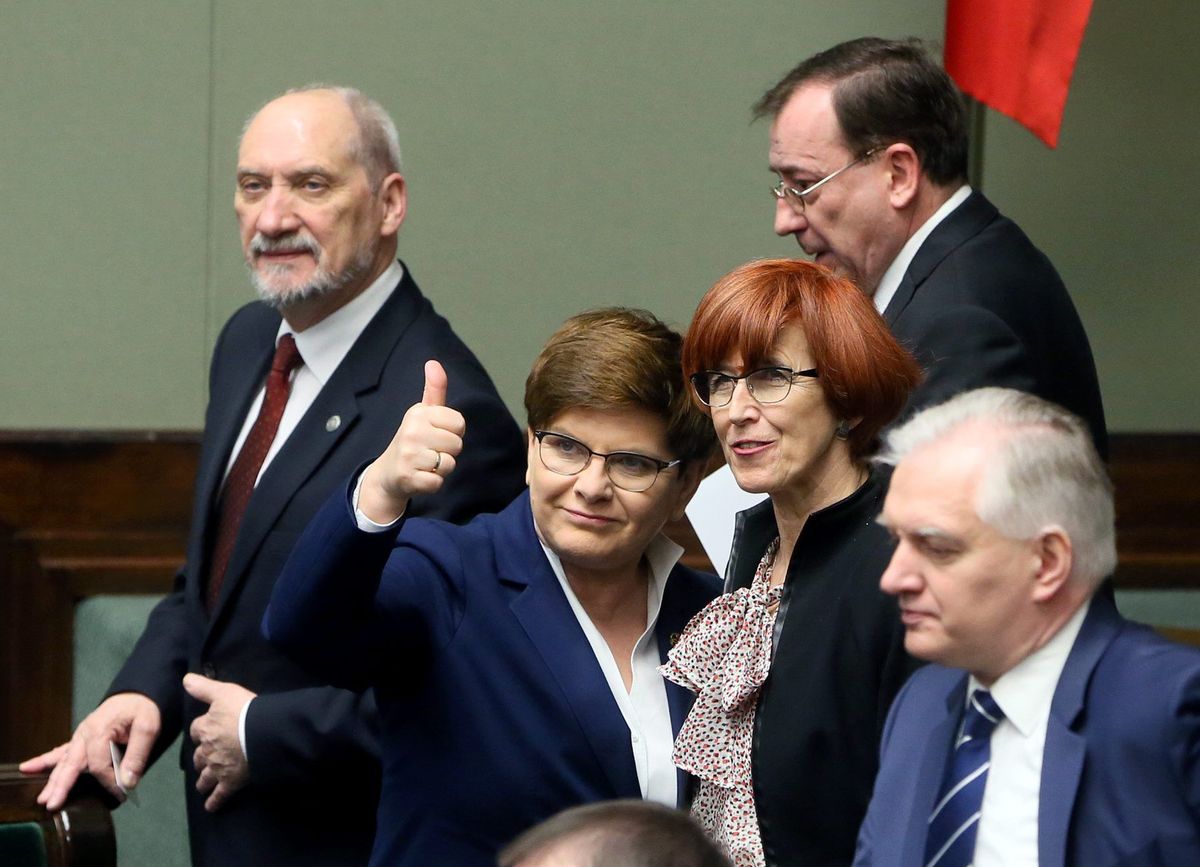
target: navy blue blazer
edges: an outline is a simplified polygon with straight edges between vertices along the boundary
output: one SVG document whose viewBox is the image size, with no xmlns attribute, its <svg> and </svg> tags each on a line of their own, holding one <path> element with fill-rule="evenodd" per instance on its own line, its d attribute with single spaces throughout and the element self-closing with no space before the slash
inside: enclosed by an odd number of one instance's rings
<svg viewBox="0 0 1200 867">
<path fill-rule="evenodd" d="M 413 500 L 413 512 L 458 521 L 502 507 L 523 488 L 524 440 L 480 363 L 420 292 L 407 267 L 402 280 L 353 345 L 259 481 L 248 504 L 215 611 L 209 616 L 203 594 L 220 487 L 231 449 L 270 364 L 281 315 L 259 301 L 242 307 L 226 324 L 215 347 L 186 560 L 172 592 L 153 610 L 145 631 L 108 692 L 140 691 L 156 702 L 164 720 L 156 751 L 161 752 L 183 731 L 180 762 L 185 771 L 190 843 L 195 865 L 362 865 L 370 853 L 380 775 L 374 698 L 329 688 L 263 641 L 260 625 L 274 582 L 295 541 L 316 510 L 358 465 L 384 451 L 408 408 L 422 397 L 424 361 L 437 357 L 449 375 L 448 402 L 467 417 L 465 462 L 437 496 Z M 250 782 L 215 813 L 207 813 L 197 790 L 188 726 L 207 706 L 186 696 L 180 681 L 187 671 L 238 683 L 257 693 L 245 721 Z M 320 796 L 338 790 L 333 800 Z"/>
<path fill-rule="evenodd" d="M 356 529 L 348 489 L 328 501 L 303 535 L 278 582 L 263 625 L 269 640 L 304 666 L 334 684 L 354 689 L 374 688 L 381 715 L 384 776 L 373 865 L 494 865 L 495 851 L 526 828 L 568 806 L 604 799 L 640 797 L 629 731 L 599 665 L 536 536 L 527 492 L 498 514 L 481 516 L 462 527 L 430 520 L 408 519 L 400 531 L 369 535 Z M 669 576 L 655 629 L 661 658 L 692 616 L 720 592 L 717 578 L 677 565 Z M 691 692 L 666 683 L 673 729 L 677 732 L 690 705 Z"/>
<path fill-rule="evenodd" d="M 939 403 L 962 391 L 985 386 L 1001 386 L 1027 391 L 1063 406 L 1087 421 L 1101 456 L 1107 453 L 1107 437 L 1100 389 L 1088 337 L 1066 289 L 1051 262 L 1014 223 L 1002 214 L 977 190 L 932 231 L 916 254 L 883 315 L 897 339 L 916 356 L 927 376 L 910 397 L 909 412 Z"/>
<path fill-rule="evenodd" d="M 1038 850 L 1040 867 L 1179 867 L 1200 864 L 1200 650 L 1167 641 L 1146 627 L 1122 619 L 1108 596 L 1096 595 L 1066 663 L 1053 698 L 1044 751 L 1039 804 Z M 886 727 L 876 788 L 858 840 L 856 867 L 918 867 L 922 863 L 927 824 L 965 701 L 967 677 L 962 671 L 931 665 L 916 672 L 897 698 Z"/>
</svg>

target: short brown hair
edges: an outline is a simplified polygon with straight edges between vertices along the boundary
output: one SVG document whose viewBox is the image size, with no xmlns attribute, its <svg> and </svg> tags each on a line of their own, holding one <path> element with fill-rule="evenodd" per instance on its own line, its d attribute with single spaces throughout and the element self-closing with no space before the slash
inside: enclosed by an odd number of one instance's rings
<svg viewBox="0 0 1200 867">
<path fill-rule="evenodd" d="M 524 401 L 530 430 L 543 429 L 562 412 L 577 407 L 608 409 L 635 407 L 649 411 L 666 421 L 668 443 L 676 458 L 686 462 L 706 459 L 712 451 L 716 439 L 710 422 L 692 403 L 680 366 L 682 337 L 646 310 L 611 307 L 582 313 L 569 318 L 550 338 L 535 360 L 526 382 Z"/>
<path fill-rule="evenodd" d="M 749 262 L 719 279 L 699 303 L 684 341 L 682 361 L 685 375 L 719 367 L 729 356 L 739 355 L 747 371 L 766 362 L 784 326 L 798 324 L 805 334 L 825 397 L 839 419 L 862 419 L 850 432 L 848 440 L 853 459 L 863 461 L 876 446 L 879 431 L 899 414 L 921 374 L 915 359 L 899 345 L 869 299 L 854 283 L 812 262 L 790 259 L 769 259 Z"/>
</svg>

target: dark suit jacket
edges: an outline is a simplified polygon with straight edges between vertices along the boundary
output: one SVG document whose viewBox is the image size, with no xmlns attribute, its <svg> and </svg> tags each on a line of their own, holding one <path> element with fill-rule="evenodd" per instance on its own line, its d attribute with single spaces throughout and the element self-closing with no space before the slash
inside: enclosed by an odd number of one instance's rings
<svg viewBox="0 0 1200 867">
<path fill-rule="evenodd" d="M 240 309 L 223 329 L 212 358 L 210 390 L 186 561 L 173 592 L 152 612 L 146 629 L 109 692 L 142 692 L 159 704 L 163 717 L 160 751 L 183 729 L 181 763 L 187 773 L 187 799 L 193 859 L 196 864 L 363 864 L 368 857 L 379 778 L 377 724 L 373 698 L 327 687 L 262 640 L 260 625 L 274 581 L 295 541 L 319 506 L 358 464 L 379 454 L 391 440 L 407 408 L 421 399 L 424 361 L 437 357 L 449 372 L 448 402 L 467 418 L 466 447 L 457 471 L 437 497 L 412 503 L 413 511 L 458 521 L 507 503 L 523 486 L 524 448 L 521 434 L 478 361 L 421 294 L 406 268 L 403 280 L 359 338 L 261 478 L 251 498 L 227 570 L 218 605 L 210 620 L 202 593 L 215 521 L 215 505 L 229 453 L 269 366 L 280 316 L 258 301 Z M 207 814 L 196 790 L 188 726 L 207 707 L 184 694 L 180 680 L 187 671 L 238 683 L 259 694 L 250 707 L 245 729 L 251 781 L 216 814 Z"/>
<path fill-rule="evenodd" d="M 926 373 L 926 379 L 912 394 L 908 407 L 910 411 L 936 404 L 960 392 L 983 386 L 1003 386 L 1031 392 L 1065 407 L 1087 421 L 1102 457 L 1107 451 L 1107 438 L 1099 385 L 1089 341 L 1067 291 L 1050 261 L 1011 220 L 1005 217 L 979 192 L 975 192 L 934 229 L 917 253 L 883 315 L 897 338 L 916 356 Z"/>
<path fill-rule="evenodd" d="M 356 528 L 347 492 L 330 500 L 304 534 L 277 585 L 264 626 L 272 642 L 329 682 L 356 689 L 374 686 L 382 718 L 384 779 L 372 865 L 492 867 L 498 849 L 525 829 L 567 807 L 604 799 L 641 797 L 627 726 L 599 665 L 536 536 L 527 492 L 498 515 L 483 515 L 463 527 L 425 520 L 408 520 L 401 530 L 367 535 Z M 661 659 L 665 660 L 672 636 L 720 591 L 716 577 L 676 566 L 669 576 L 655 629 Z M 678 733 L 692 694 L 668 682 L 667 691 L 673 730 Z"/>
<path fill-rule="evenodd" d="M 1044 749 L 1039 802 L 1038 850 L 1040 867 L 1175 867 L 1200 863 L 1200 650 L 1173 644 L 1148 629 L 1121 618 L 1109 598 L 1097 595 L 1064 667 L 1053 699 Z M 856 866 L 916 867 L 922 863 L 927 823 L 963 709 L 967 677 L 960 671 L 930 664 L 916 673 L 897 697 L 885 733 L 875 793 L 859 836 Z"/>
<path fill-rule="evenodd" d="M 895 600 L 881 591 L 878 583 L 896 545 L 876 521 L 886 492 L 886 471 L 877 468 L 854 494 L 809 516 L 794 547 L 775 624 L 770 672 L 760 692 L 754 720 L 752 771 L 757 818 L 766 862 L 771 867 L 846 867 L 853 858 L 856 835 L 869 801 L 877 767 L 879 741 L 890 704 L 917 663 L 904 652 L 904 632 Z M 728 590 L 750 586 L 759 562 L 778 532 L 772 503 L 766 501 L 738 515 L 727 576 Z"/>
</svg>

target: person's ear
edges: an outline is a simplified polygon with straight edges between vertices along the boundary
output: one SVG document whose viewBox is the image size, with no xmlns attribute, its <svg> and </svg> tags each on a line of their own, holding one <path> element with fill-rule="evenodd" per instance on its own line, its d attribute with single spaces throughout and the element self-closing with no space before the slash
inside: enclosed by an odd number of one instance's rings
<svg viewBox="0 0 1200 867">
<path fill-rule="evenodd" d="M 888 188 L 889 202 L 894 209 L 901 210 L 911 205 L 915 200 L 919 189 L 921 168 L 920 159 L 911 145 L 902 142 L 889 145 L 881 156 L 888 175 Z"/>
<path fill-rule="evenodd" d="M 380 228 L 380 236 L 385 237 L 394 236 L 398 231 L 405 217 L 407 204 L 406 182 L 400 173 L 394 172 L 385 177 L 381 184 L 379 194 L 383 209 L 383 217 Z"/>
<path fill-rule="evenodd" d="M 1070 578 L 1073 562 L 1073 550 L 1071 541 L 1065 530 L 1055 525 L 1045 529 L 1031 542 L 1035 559 L 1035 569 L 1033 577 L 1033 601 L 1038 602 L 1048 602 L 1058 594 Z"/>
</svg>

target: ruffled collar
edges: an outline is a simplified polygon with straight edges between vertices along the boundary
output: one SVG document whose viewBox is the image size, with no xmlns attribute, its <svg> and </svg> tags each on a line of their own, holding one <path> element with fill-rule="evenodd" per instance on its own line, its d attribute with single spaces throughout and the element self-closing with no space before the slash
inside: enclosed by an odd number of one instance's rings
<svg viewBox="0 0 1200 867">
<path fill-rule="evenodd" d="M 784 587 L 771 587 L 770 576 L 780 541 L 776 537 L 762 557 L 752 583 L 716 598 L 692 619 L 660 669 L 664 677 L 696 693 L 696 700 L 677 737 L 673 753 L 676 765 L 702 779 L 724 787 L 750 784 L 753 720 L 758 694 L 770 670 L 773 626 Z"/>
</svg>

